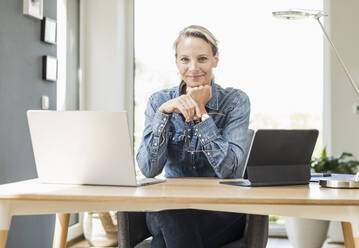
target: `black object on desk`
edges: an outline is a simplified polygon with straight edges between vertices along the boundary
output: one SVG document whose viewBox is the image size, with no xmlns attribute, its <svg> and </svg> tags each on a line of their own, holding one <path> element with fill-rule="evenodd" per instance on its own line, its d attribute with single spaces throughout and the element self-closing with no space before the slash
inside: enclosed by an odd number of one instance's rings
<svg viewBox="0 0 359 248">
<path fill-rule="evenodd" d="M 310 129 L 300 130 L 262 129 L 256 131 L 249 152 L 245 166 L 245 173 L 243 177 L 249 180 L 233 181 L 223 181 L 219 183 L 242 186 L 263 186 L 286 185 L 293 185 L 308 184 L 311 177 L 310 172 L 310 162 L 313 151 L 318 135 L 318 130 Z"/>
</svg>

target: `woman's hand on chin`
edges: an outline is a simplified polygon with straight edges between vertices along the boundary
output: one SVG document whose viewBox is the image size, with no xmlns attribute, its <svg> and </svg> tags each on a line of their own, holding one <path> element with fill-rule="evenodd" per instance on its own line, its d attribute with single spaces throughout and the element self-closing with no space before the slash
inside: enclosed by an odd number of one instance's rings
<svg viewBox="0 0 359 248">
<path fill-rule="evenodd" d="M 212 89 L 210 85 L 206 85 L 202 86 L 190 88 L 187 88 L 187 95 L 190 95 L 193 100 L 198 104 L 200 111 L 200 112 L 196 114 L 200 116 L 205 113 L 206 113 L 206 111 L 205 106 L 212 96 Z"/>
<path fill-rule="evenodd" d="M 158 111 L 165 114 L 178 113 L 182 114 L 185 118 L 186 122 L 190 122 L 193 119 L 198 119 L 202 116 L 198 116 L 198 113 L 202 113 L 198 103 L 188 94 L 186 94 L 170 100 L 166 102 L 159 107 Z"/>
</svg>

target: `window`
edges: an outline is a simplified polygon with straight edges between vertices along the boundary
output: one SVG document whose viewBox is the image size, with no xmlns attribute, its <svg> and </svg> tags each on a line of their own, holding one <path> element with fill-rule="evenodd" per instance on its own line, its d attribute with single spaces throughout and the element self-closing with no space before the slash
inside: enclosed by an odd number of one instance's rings
<svg viewBox="0 0 359 248">
<path fill-rule="evenodd" d="M 217 1 L 199 0 L 195 1 L 185 0 L 176 2 L 163 0 L 150 1 L 142 0 L 135 0 L 135 61 L 136 65 L 135 80 L 135 153 L 140 143 L 144 126 L 144 112 L 148 98 L 153 93 L 158 90 L 171 87 L 179 84 L 180 80 L 175 64 L 174 53 L 172 45 L 180 30 L 189 25 L 196 24 L 206 27 L 219 39 L 219 64 L 215 72 L 216 82 L 225 87 L 233 87 L 241 89 L 247 93 L 251 101 L 251 111 L 250 128 L 254 129 L 265 128 L 315 128 L 322 132 L 323 56 L 323 40 L 319 25 L 312 19 L 289 21 L 278 19 L 272 17 L 272 11 L 287 10 L 291 8 L 322 9 L 323 5 L 322 0 L 294 0 L 289 2 L 285 0 L 267 1 L 263 0 L 245 1 Z M 320 134 L 314 155 L 319 155 L 322 145 L 322 137 Z M 281 223 L 282 218 L 273 217 L 271 219 Z"/>
<path fill-rule="evenodd" d="M 317 24 L 312 20 L 286 21 L 272 17 L 272 11 L 285 10 L 292 8 L 299 7 L 310 9 L 322 9 L 322 1 L 272 1 L 268 2 L 263 0 L 249 1 L 228 1 L 224 4 L 218 1 L 199 0 L 195 1 L 184 0 L 175 5 L 170 1 L 160 0 L 154 1 L 136 0 L 135 5 L 135 61 L 136 65 L 135 80 L 135 152 L 139 146 L 144 125 L 144 112 L 147 100 L 151 94 L 158 90 L 174 86 L 179 83 L 179 77 L 176 70 L 172 44 L 180 30 L 188 25 L 195 24 L 203 25 L 213 32 L 219 41 L 219 50 L 220 62 L 215 72 L 216 82 L 224 86 L 229 86 L 242 89 L 248 94 L 251 100 L 251 128 L 313 128 L 322 129 L 322 81 L 323 61 L 322 35 Z M 322 145 L 320 136 L 316 149 L 317 155 Z M 158 11 L 147 11 L 155 7 Z"/>
</svg>

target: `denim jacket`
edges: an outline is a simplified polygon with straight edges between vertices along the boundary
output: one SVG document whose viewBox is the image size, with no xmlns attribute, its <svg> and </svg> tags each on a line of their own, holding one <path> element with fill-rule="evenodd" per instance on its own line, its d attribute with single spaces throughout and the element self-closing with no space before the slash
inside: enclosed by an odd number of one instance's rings
<svg viewBox="0 0 359 248">
<path fill-rule="evenodd" d="M 212 83 L 212 98 L 206 103 L 206 109 L 210 118 L 196 125 L 193 120 L 186 124 L 182 114 L 173 113 L 171 114 L 165 114 L 158 111 L 158 109 L 163 103 L 180 95 L 180 91 L 181 85 L 173 88 L 159 91 L 153 94 L 149 99 L 145 113 L 145 128 L 143 134 L 143 138 L 136 157 L 139 167 L 143 175 L 147 177 L 154 177 L 162 172 L 164 167 L 166 177 L 205 177 L 234 178 L 239 176 L 237 172 L 244 163 L 245 146 L 247 138 L 250 110 L 250 102 L 248 96 L 241 90 L 230 88 L 223 89 L 219 84 Z"/>
</svg>

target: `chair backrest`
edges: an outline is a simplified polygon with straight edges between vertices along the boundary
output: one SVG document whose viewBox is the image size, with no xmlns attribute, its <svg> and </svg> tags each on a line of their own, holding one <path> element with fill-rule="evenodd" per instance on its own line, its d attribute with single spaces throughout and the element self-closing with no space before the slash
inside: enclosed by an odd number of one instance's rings
<svg viewBox="0 0 359 248">
<path fill-rule="evenodd" d="M 234 175 L 233 174 L 233 178 L 241 178 L 244 176 L 245 166 L 248 158 L 250 147 L 253 141 L 254 135 L 254 130 L 250 129 L 248 131 L 247 141 L 244 148 L 244 155 L 242 160 Z"/>
<path fill-rule="evenodd" d="M 137 244 L 151 236 L 151 235 L 147 228 L 146 223 L 146 212 L 118 212 L 118 246 L 122 248 L 133 248 Z M 243 234 L 242 238 L 235 241 L 222 247 L 223 248 L 265 248 L 268 240 L 268 224 L 269 220 L 268 216 L 262 215 L 256 215 L 248 214 L 245 228 Z M 140 247 L 146 247 L 145 245 Z"/>
<path fill-rule="evenodd" d="M 265 215 L 257 215 L 247 214 L 246 226 L 245 227 L 242 238 L 235 241 L 226 245 L 220 248 L 265 248 L 267 244 L 268 238 L 268 231 L 269 217 Z"/>
</svg>

